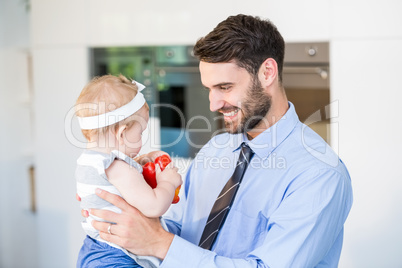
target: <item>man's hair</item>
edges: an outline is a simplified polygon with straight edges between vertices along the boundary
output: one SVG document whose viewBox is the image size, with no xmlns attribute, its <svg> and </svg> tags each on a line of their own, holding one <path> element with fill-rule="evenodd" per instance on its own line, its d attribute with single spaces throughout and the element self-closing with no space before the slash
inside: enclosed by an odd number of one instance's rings
<svg viewBox="0 0 402 268">
<path fill-rule="evenodd" d="M 273 23 L 268 20 L 263 20 L 257 17 L 240 14 L 235 16 L 230 16 L 225 20 L 220 23 L 206 36 L 198 40 L 194 47 L 194 54 L 199 60 L 211 63 L 215 63 L 228 62 L 233 60 L 238 66 L 246 69 L 253 76 L 257 75 L 259 69 L 262 63 L 268 58 L 272 58 L 277 62 L 279 82 L 282 82 L 282 73 L 284 57 L 285 44 L 283 38 Z"/>
</svg>

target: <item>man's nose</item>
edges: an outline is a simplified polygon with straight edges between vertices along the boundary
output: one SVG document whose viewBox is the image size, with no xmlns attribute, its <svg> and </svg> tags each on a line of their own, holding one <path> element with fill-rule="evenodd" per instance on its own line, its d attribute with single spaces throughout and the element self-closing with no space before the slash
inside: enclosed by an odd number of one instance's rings
<svg viewBox="0 0 402 268">
<path fill-rule="evenodd" d="M 224 100 L 222 94 L 217 90 L 210 90 L 209 94 L 210 108 L 211 111 L 214 112 L 220 109 L 224 106 Z"/>
</svg>

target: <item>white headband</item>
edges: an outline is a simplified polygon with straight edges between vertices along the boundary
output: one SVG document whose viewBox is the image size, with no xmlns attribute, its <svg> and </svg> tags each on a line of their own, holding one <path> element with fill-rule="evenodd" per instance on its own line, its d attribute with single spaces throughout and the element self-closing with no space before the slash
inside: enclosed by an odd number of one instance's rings
<svg viewBox="0 0 402 268">
<path fill-rule="evenodd" d="M 144 96 L 141 91 L 146 87 L 140 83 L 133 80 L 132 83 L 137 85 L 138 91 L 135 97 L 128 103 L 110 112 L 94 116 L 86 117 L 77 117 L 81 129 L 96 129 L 112 125 L 123 120 L 127 118 L 139 110 L 146 102 Z"/>
</svg>

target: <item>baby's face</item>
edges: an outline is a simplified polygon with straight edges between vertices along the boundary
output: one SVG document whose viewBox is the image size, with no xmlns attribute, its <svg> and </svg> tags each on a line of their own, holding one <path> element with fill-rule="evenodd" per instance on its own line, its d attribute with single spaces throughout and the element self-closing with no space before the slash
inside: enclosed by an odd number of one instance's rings
<svg viewBox="0 0 402 268">
<path fill-rule="evenodd" d="M 142 144 L 142 134 L 147 127 L 149 119 L 149 112 L 147 107 L 143 106 L 140 110 L 133 115 L 134 124 L 130 128 L 125 131 L 124 144 L 125 142 L 125 154 L 131 157 L 135 157 L 139 152 L 141 148 Z"/>
</svg>

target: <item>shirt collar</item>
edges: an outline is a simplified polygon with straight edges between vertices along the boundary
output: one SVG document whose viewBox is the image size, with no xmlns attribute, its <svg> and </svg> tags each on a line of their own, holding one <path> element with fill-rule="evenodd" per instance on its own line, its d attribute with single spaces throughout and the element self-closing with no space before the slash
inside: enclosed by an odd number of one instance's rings
<svg viewBox="0 0 402 268">
<path fill-rule="evenodd" d="M 282 118 L 272 126 L 264 131 L 251 141 L 248 139 L 246 134 L 237 134 L 233 135 L 233 143 L 236 151 L 240 149 L 242 143 L 244 142 L 249 145 L 254 152 L 257 156 L 263 159 L 268 157 L 272 151 L 274 151 L 277 146 L 283 142 L 288 135 L 292 132 L 299 120 L 295 110 L 294 105 L 289 101 L 289 106 L 288 110 Z"/>
</svg>

